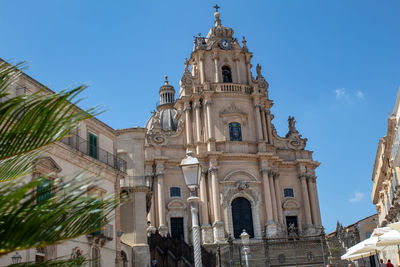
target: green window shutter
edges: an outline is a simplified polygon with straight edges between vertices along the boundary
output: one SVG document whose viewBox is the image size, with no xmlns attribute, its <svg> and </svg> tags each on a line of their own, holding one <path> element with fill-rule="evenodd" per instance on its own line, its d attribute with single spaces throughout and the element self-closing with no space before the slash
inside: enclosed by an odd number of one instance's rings
<svg viewBox="0 0 400 267">
<path fill-rule="evenodd" d="M 37 191 L 36 189 L 37 197 L 37 202 L 40 202 L 49 199 L 51 196 L 51 181 L 46 179 L 45 179 L 37 185 Z"/>
<path fill-rule="evenodd" d="M 98 159 L 98 141 L 97 136 L 91 133 L 89 133 L 89 156 L 94 157 L 92 158 Z"/>
</svg>

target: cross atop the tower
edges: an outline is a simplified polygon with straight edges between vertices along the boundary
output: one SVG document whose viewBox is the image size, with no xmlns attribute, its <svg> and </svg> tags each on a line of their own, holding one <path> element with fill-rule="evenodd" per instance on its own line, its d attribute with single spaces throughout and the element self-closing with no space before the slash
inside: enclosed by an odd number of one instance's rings
<svg viewBox="0 0 400 267">
<path fill-rule="evenodd" d="M 219 7 L 220 8 L 217 4 L 214 6 L 212 7 L 216 9 L 216 12 L 218 12 Z"/>
</svg>

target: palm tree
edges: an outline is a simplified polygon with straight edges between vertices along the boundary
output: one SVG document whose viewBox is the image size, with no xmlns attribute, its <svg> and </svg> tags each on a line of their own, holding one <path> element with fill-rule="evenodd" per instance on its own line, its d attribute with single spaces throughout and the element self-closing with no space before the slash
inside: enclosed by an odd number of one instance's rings
<svg viewBox="0 0 400 267">
<path fill-rule="evenodd" d="M 97 230 L 105 225 L 110 219 L 110 214 L 115 208 L 118 202 L 115 195 L 110 195 L 101 200 L 87 194 L 87 188 L 100 182 L 94 178 L 82 173 L 73 175 L 69 177 L 59 177 L 54 182 L 55 193 L 49 198 L 43 201 L 37 201 L 42 193 L 34 189 L 47 177 L 40 177 L 33 179 L 26 179 L 27 175 L 31 174 L 35 164 L 39 160 L 39 156 L 47 146 L 66 137 L 77 127 L 77 123 L 98 114 L 98 108 L 82 110 L 76 106 L 79 101 L 78 96 L 86 87 L 82 86 L 54 94 L 49 94 L 43 90 L 33 94 L 9 97 L 10 86 L 15 82 L 21 74 L 22 64 L 11 65 L 0 61 L 0 207 L 0 256 L 14 251 L 50 245 Z M 76 259 L 59 259 L 43 263 L 39 266 L 74 266 L 84 263 L 84 258 Z M 20 266 L 35 266 L 35 263 L 25 263 Z"/>
</svg>

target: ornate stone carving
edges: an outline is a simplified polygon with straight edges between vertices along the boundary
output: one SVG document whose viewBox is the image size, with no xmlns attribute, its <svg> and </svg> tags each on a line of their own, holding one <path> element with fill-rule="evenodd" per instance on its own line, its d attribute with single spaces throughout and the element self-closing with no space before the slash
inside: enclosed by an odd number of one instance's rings
<svg viewBox="0 0 400 267">
<path fill-rule="evenodd" d="M 241 118 L 242 121 L 240 122 L 244 125 L 248 124 L 247 123 L 248 117 L 247 113 L 243 111 L 239 108 L 233 103 L 231 105 L 227 107 L 219 113 L 219 116 L 224 119 L 225 124 L 226 123 L 226 119 L 225 118 L 233 116 L 237 116 Z"/>
<path fill-rule="evenodd" d="M 268 83 L 263 76 L 261 72 L 261 66 L 258 64 L 257 63 L 256 70 L 257 75 L 256 80 L 256 82 L 259 88 L 265 89 L 265 93 L 267 93 L 267 89 L 269 88 L 269 84 Z"/>
<path fill-rule="evenodd" d="M 237 189 L 240 191 L 244 190 L 249 188 L 249 183 L 246 181 L 237 181 L 236 184 Z"/>
<path fill-rule="evenodd" d="M 287 143 L 288 147 L 289 148 L 297 150 L 302 150 L 306 146 L 307 138 L 302 139 L 302 135 L 300 135 L 295 126 L 296 121 L 295 121 L 294 117 L 289 116 L 288 120 L 288 124 L 289 130 L 285 137 L 287 139 Z"/>
</svg>

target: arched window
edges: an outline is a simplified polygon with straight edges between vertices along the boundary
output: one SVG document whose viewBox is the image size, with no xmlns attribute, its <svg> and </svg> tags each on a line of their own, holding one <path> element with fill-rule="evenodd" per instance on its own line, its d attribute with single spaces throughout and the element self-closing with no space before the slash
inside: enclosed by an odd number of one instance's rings
<svg viewBox="0 0 400 267">
<path fill-rule="evenodd" d="M 254 237 L 253 222 L 251 206 L 250 202 L 245 198 L 241 197 L 238 197 L 232 201 L 232 215 L 234 235 L 235 238 L 239 238 L 244 229 L 250 236 L 252 238 Z"/>
<path fill-rule="evenodd" d="M 231 69 L 227 66 L 223 66 L 222 68 L 222 72 L 223 82 L 226 83 L 232 83 L 232 78 Z"/>
<path fill-rule="evenodd" d="M 229 127 L 230 141 L 242 141 L 241 124 L 236 122 L 231 122 L 233 123 L 229 123 Z"/>
<path fill-rule="evenodd" d="M 123 251 L 122 250 L 120 254 L 121 254 L 122 263 L 122 267 L 128 267 L 128 258 L 125 252 Z"/>
</svg>

